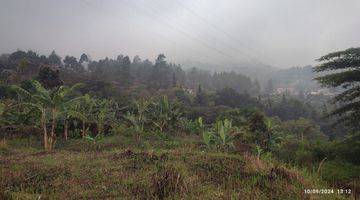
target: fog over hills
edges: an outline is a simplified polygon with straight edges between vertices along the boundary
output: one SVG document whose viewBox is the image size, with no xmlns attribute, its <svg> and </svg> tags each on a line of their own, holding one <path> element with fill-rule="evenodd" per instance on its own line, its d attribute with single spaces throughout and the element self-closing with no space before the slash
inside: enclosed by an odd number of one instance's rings
<svg viewBox="0 0 360 200">
<path fill-rule="evenodd" d="M 252 79 L 258 81 L 263 88 L 264 88 L 270 79 L 272 80 L 275 87 L 294 87 L 299 90 L 311 90 L 319 87 L 319 85 L 313 80 L 314 76 L 311 65 L 300 67 L 291 67 L 287 69 L 283 69 L 260 63 L 226 63 L 217 65 L 215 64 L 188 61 L 181 64 L 185 69 L 189 69 L 193 67 L 199 68 L 204 70 L 208 70 L 212 72 L 232 71 L 248 76 Z"/>
<path fill-rule="evenodd" d="M 86 53 L 97 59 L 107 57 L 115 57 L 120 54 L 126 54 L 132 57 L 138 55 L 142 58 L 148 58 L 154 61 L 159 53 L 164 53 L 170 62 L 180 62 L 190 60 L 220 65 L 224 63 L 247 63 L 260 62 L 282 68 L 288 68 L 292 66 L 302 66 L 315 64 L 315 59 L 324 54 L 359 44 L 360 21 L 358 15 L 360 8 L 360 1 L 356 0 L 339 1 L 335 0 L 323 0 L 315 1 L 311 0 L 295 1 L 281 0 L 277 1 L 239 0 L 206 1 L 202 0 L 157 0 L 153 1 L 137 0 L 129 0 L 119 1 L 111 0 L 101 1 L 91 0 L 39 1 L 17 0 L 5 0 L 0 3 L 0 53 L 12 52 L 17 49 L 30 50 L 45 54 L 54 50 L 60 55 L 79 55 Z M 231 64 L 222 68 L 234 68 Z"/>
</svg>

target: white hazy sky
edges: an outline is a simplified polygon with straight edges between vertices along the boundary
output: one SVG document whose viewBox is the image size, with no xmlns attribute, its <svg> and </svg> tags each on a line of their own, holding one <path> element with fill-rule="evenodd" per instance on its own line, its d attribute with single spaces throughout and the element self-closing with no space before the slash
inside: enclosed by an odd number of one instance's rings
<svg viewBox="0 0 360 200">
<path fill-rule="evenodd" d="M 142 58 L 155 59 L 157 54 L 164 53 L 171 62 L 182 62 L 187 60 L 216 63 L 227 62 L 246 62 L 257 61 L 283 68 L 313 64 L 315 59 L 326 53 L 351 47 L 360 46 L 360 0 L 206 0 L 60 0 L 0 0 L 0 53 L 8 53 L 18 49 L 27 50 L 31 49 L 43 54 L 48 54 L 54 49 L 62 56 L 70 54 L 78 57 L 84 52 L 90 54 L 91 58 L 115 57 L 120 54 L 132 56 L 138 55 Z"/>
</svg>

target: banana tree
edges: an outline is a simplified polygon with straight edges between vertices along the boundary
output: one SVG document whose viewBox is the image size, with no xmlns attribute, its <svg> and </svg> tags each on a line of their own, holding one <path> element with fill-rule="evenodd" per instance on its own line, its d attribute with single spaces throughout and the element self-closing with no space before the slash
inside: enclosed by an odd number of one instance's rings
<svg viewBox="0 0 360 200">
<path fill-rule="evenodd" d="M 123 116 L 125 120 L 127 120 L 133 127 L 135 131 L 134 136 L 137 143 L 139 143 L 141 134 L 144 132 L 144 128 L 149 119 L 148 116 L 149 107 L 152 101 L 151 99 L 139 99 L 141 100 L 134 101 L 132 111 L 127 111 L 127 113 Z"/>
<path fill-rule="evenodd" d="M 144 131 L 144 124 L 147 119 L 137 114 L 132 113 L 128 111 L 123 117 L 124 117 L 124 119 L 131 123 L 131 124 L 135 131 L 134 136 L 137 142 L 141 141 L 140 140 L 140 137 L 141 135 Z"/>
<path fill-rule="evenodd" d="M 81 101 L 76 102 L 76 104 L 74 104 L 74 109 L 76 112 L 82 114 L 74 117 L 79 118 L 77 119 L 81 120 L 82 124 L 81 136 L 84 137 L 87 135 L 87 132 L 89 128 L 87 125 L 88 124 L 95 121 L 96 103 L 94 99 L 87 94 L 83 96 Z"/>
<path fill-rule="evenodd" d="M 55 130 L 57 123 L 57 121 L 62 114 L 66 112 L 66 108 L 70 105 L 75 103 L 79 101 L 81 97 L 79 98 L 73 98 L 70 96 L 75 89 L 79 85 L 74 85 L 73 87 L 61 86 L 52 91 L 50 90 L 46 90 L 38 81 L 32 80 L 31 83 L 34 89 L 33 91 L 28 91 L 18 86 L 12 86 L 11 88 L 17 92 L 20 102 L 17 106 L 25 106 L 32 107 L 40 111 L 41 115 L 40 120 L 43 131 L 44 146 L 45 150 L 51 151 L 54 148 L 56 140 L 56 135 Z M 49 120 L 51 125 L 50 134 L 48 134 L 47 123 Z"/>
<path fill-rule="evenodd" d="M 198 134 L 202 134 L 204 132 L 205 128 L 202 117 L 198 117 L 196 120 L 192 121 L 182 117 L 178 120 L 179 125 L 181 129 L 191 133 Z"/>
<path fill-rule="evenodd" d="M 276 130 L 280 127 L 276 124 L 275 124 L 271 118 L 267 118 L 265 121 L 266 133 L 266 142 L 265 140 L 267 150 L 271 151 L 272 149 L 277 147 L 279 146 L 279 142 L 281 142 L 283 138 L 281 137 L 279 132 Z"/>
<path fill-rule="evenodd" d="M 167 97 L 168 96 L 164 96 L 158 101 L 153 103 L 153 108 L 152 112 L 153 116 L 153 123 L 157 129 L 161 132 L 162 132 L 167 129 L 168 129 L 177 123 L 180 118 L 182 114 L 179 106 L 175 103 L 170 102 Z"/>
<path fill-rule="evenodd" d="M 115 111 L 117 107 L 117 104 L 111 100 L 103 99 L 99 100 L 97 100 L 95 101 L 96 107 L 96 113 L 94 116 L 94 118 L 98 128 L 98 133 L 100 134 L 104 134 L 105 125 L 111 125 L 115 123 L 116 121 Z"/>
<path fill-rule="evenodd" d="M 207 147 L 211 147 L 214 143 L 215 142 L 214 137 L 215 139 L 214 134 L 212 131 L 213 130 L 204 130 L 202 133 L 203 142 L 204 142 Z"/>
<path fill-rule="evenodd" d="M 187 133 L 191 133 L 198 134 L 201 132 L 199 132 L 197 126 L 198 128 L 196 121 L 193 121 L 188 119 L 184 117 L 182 117 L 178 120 L 177 125 L 180 129 L 181 130 Z"/>
<path fill-rule="evenodd" d="M 77 111 L 76 110 L 74 105 L 70 105 L 70 107 L 62 113 L 62 117 L 64 122 L 64 136 L 65 140 L 68 140 L 68 135 L 69 123 L 70 119 L 74 119 L 72 118 L 78 119 L 82 121 L 84 121 L 86 120 L 86 116 L 82 113 Z"/>
<path fill-rule="evenodd" d="M 232 126 L 232 122 L 230 120 L 224 119 L 226 120 L 218 120 L 214 125 L 212 128 L 206 129 L 203 125 L 202 132 L 202 139 L 206 146 L 210 147 L 215 146 L 219 148 L 223 148 L 224 149 L 229 147 L 233 147 L 234 136 L 238 131 L 237 127 Z"/>
<path fill-rule="evenodd" d="M 202 117 L 198 117 L 195 121 L 195 126 L 194 128 L 195 132 L 199 133 L 201 134 L 205 129 L 205 125 L 204 125 Z"/>
<path fill-rule="evenodd" d="M 144 131 L 144 127 L 145 125 L 148 121 L 149 120 L 147 114 L 149 110 L 149 107 L 152 102 L 152 100 L 150 99 L 141 99 L 134 101 L 133 108 L 134 109 L 133 111 L 129 111 L 125 114 L 124 118 L 130 122 L 134 127 L 136 131 L 136 132 L 141 133 Z"/>
<path fill-rule="evenodd" d="M 134 101 L 135 107 L 135 111 L 137 115 L 137 120 L 139 123 L 141 132 L 145 131 L 144 130 L 144 127 L 145 125 L 148 121 L 147 112 L 149 111 L 149 107 L 152 102 L 152 99 L 139 99 L 141 100 Z"/>
<path fill-rule="evenodd" d="M 39 124 L 39 118 L 40 114 L 37 109 L 34 108 L 30 106 L 28 107 L 24 107 L 18 108 L 20 107 L 14 106 L 18 103 L 15 101 L 11 101 L 6 102 L 3 103 L 3 106 L 0 105 L 1 106 L 3 110 L 0 114 L 0 125 L 2 128 L 2 130 L 6 130 L 5 129 L 13 131 L 21 131 L 22 128 L 30 126 L 38 126 Z"/>
<path fill-rule="evenodd" d="M 214 134 L 215 138 L 217 145 L 218 145 L 222 147 L 231 147 L 233 146 L 234 134 L 236 132 L 236 128 L 232 126 L 232 122 L 230 120 L 226 119 L 222 121 L 221 120 L 217 121 L 214 128 L 215 136 Z"/>
<path fill-rule="evenodd" d="M 136 114 L 132 113 L 128 111 L 124 116 L 125 119 L 129 121 L 134 128 L 136 132 L 142 133 L 144 129 L 143 123 Z"/>
</svg>

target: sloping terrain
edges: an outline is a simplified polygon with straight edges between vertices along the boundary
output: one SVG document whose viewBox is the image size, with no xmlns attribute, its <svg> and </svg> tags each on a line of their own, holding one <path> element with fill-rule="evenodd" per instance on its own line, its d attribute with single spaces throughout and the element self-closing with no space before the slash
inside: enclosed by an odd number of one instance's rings
<svg viewBox="0 0 360 200">
<path fill-rule="evenodd" d="M 304 189 L 321 188 L 327 188 L 323 184 L 299 171 L 287 168 L 283 165 L 266 162 L 250 155 L 241 155 L 233 153 L 221 153 L 204 150 L 194 137 L 182 139 L 177 138 L 165 141 L 151 137 L 144 138 L 140 141 L 133 142 L 132 137 L 118 136 L 111 136 L 96 144 L 81 139 L 73 140 L 63 144 L 59 142 L 57 150 L 50 153 L 42 152 L 40 144 L 33 140 L 25 139 L 8 140 L 6 144 L 2 144 L 0 158 L 0 199 L 338 199 L 345 198 L 335 195 L 318 195 L 310 196 L 304 194 Z"/>
</svg>

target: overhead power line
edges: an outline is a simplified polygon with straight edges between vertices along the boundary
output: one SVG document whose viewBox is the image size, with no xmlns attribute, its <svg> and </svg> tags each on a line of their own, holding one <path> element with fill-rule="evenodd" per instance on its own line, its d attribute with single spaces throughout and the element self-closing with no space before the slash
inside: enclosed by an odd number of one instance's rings
<svg viewBox="0 0 360 200">
<path fill-rule="evenodd" d="M 154 14 L 152 14 L 147 10 L 145 10 L 143 9 L 144 12 L 139 12 L 139 8 L 141 9 L 138 5 L 132 4 L 132 5 L 136 7 L 133 7 L 129 4 L 126 5 L 128 6 L 138 12 L 138 13 L 143 15 L 154 21 L 155 21 L 169 28 L 170 29 L 179 33 L 185 37 L 196 42 L 205 47 L 226 57 L 233 58 L 235 58 L 233 56 L 213 46 L 208 44 L 200 39 L 193 36 L 185 31 L 182 30 L 163 20 Z"/>
<path fill-rule="evenodd" d="M 210 27 L 214 30 L 224 35 L 230 39 L 237 42 L 237 43 L 246 48 L 249 49 L 245 44 L 238 39 L 222 29 L 204 17 L 200 15 L 195 11 L 187 6 L 181 2 L 177 0 L 174 0 L 176 3 L 177 4 L 188 12 L 190 13 L 201 21 L 205 24 Z M 255 60 L 252 56 L 242 50 L 238 48 L 227 45 L 230 48 L 236 51 L 241 54 L 242 54 L 248 58 Z M 223 42 L 224 44 L 224 41 Z"/>
<path fill-rule="evenodd" d="M 263 55 L 262 53 L 247 45 L 246 45 L 241 41 L 237 38 L 235 37 L 231 34 L 225 31 L 204 17 L 200 15 L 195 11 L 191 8 L 190 8 L 180 1 L 178 0 L 174 0 L 177 4 L 198 18 L 202 21 L 210 26 L 217 31 L 222 33 L 228 37 L 229 38 L 235 41 L 239 44 L 246 48 L 247 50 L 252 52 L 252 54 Z M 252 56 L 248 54 L 243 52 L 244 51 L 238 50 L 243 54 L 256 61 L 260 61 L 259 58 L 256 58 L 256 59 Z M 232 22 L 231 19 L 227 19 L 226 21 L 231 23 L 232 26 L 236 26 L 236 23 Z M 274 62 L 273 59 L 272 59 L 268 57 L 267 60 Z"/>
<path fill-rule="evenodd" d="M 181 2 L 177 0 L 174 0 L 177 4 L 190 13 L 195 16 L 199 19 L 204 23 L 208 25 L 214 29 L 215 30 L 225 35 L 231 39 L 237 41 L 237 42 L 242 43 L 242 42 L 238 40 L 238 39 L 222 29 L 205 18 L 198 14 L 193 10 Z"/>
<path fill-rule="evenodd" d="M 207 57 L 202 55 L 200 52 L 195 49 L 184 45 L 175 41 L 176 40 L 171 39 L 164 34 L 162 34 L 159 32 L 153 32 L 156 34 L 162 38 L 160 39 L 162 39 L 177 46 L 182 46 L 186 48 L 186 49 L 197 53 L 197 56 L 204 57 L 202 58 L 207 58 Z M 109 14 L 110 11 L 112 16 L 118 13 L 117 12 L 116 10 L 111 10 L 102 8 L 92 3 L 87 0 L 80 0 L 89 7 L 91 7 L 95 8 L 97 12 L 100 12 L 108 14 Z M 131 22 L 126 19 L 128 18 L 121 18 L 117 17 L 116 19 L 121 20 L 121 21 L 126 23 L 130 23 Z M 148 29 L 144 26 L 142 26 L 143 30 L 147 30 Z M 135 10 L 130 6 L 126 6 L 132 10 Z M 152 34 L 151 36 L 153 36 Z"/>
</svg>

